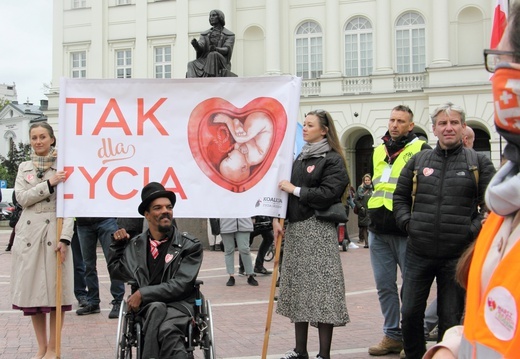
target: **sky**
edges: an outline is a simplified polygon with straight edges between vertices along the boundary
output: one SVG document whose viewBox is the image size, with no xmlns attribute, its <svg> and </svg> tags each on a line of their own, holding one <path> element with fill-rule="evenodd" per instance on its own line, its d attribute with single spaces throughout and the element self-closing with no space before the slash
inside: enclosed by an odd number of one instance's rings
<svg viewBox="0 0 520 359">
<path fill-rule="evenodd" d="M 15 82 L 18 98 L 18 103 L 24 103 L 29 97 L 29 101 L 35 104 L 39 104 L 41 99 L 48 99 L 44 94 L 46 91 L 43 84 L 51 84 L 52 76 L 52 12 L 53 0 L 0 0 L 0 14 L 2 14 L 2 36 L 0 44 L 0 84 L 6 84 L 11 85 Z"/>
</svg>

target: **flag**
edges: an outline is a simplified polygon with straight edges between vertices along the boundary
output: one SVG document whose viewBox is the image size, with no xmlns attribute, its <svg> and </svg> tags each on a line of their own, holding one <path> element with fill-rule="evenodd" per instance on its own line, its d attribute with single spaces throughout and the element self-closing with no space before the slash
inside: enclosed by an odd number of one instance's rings
<svg viewBox="0 0 520 359">
<path fill-rule="evenodd" d="M 500 41 L 505 29 L 507 23 L 508 9 L 508 0 L 496 0 L 496 5 L 494 11 L 493 23 L 492 28 L 490 48 L 492 49 L 496 49 Z"/>
<path fill-rule="evenodd" d="M 298 122 L 297 125 L 294 150 L 294 158 L 296 159 L 298 155 L 299 155 L 301 151 L 303 146 L 305 143 L 303 139 L 303 126 L 302 124 Z"/>
</svg>

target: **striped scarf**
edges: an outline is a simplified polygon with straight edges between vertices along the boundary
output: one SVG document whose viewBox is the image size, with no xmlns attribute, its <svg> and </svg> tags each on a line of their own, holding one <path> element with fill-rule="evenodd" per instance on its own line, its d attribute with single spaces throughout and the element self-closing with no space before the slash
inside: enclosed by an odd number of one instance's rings
<svg viewBox="0 0 520 359">
<path fill-rule="evenodd" d="M 157 247 L 164 243 L 168 241 L 168 238 L 166 238 L 162 240 L 155 240 L 149 237 L 150 247 L 150 251 L 152 255 L 153 259 L 156 259 L 159 254 L 159 251 Z"/>
<path fill-rule="evenodd" d="M 45 156 L 40 156 L 32 152 L 30 156 L 32 162 L 37 172 L 38 178 L 43 178 L 43 174 L 50 168 L 53 166 L 56 160 L 55 150 L 54 147 L 51 147 L 49 153 Z"/>
</svg>

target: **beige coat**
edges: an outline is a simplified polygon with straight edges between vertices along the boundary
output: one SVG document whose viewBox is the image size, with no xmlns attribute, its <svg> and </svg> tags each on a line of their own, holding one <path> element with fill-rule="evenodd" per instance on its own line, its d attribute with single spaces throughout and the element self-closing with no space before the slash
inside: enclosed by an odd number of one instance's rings
<svg viewBox="0 0 520 359">
<path fill-rule="evenodd" d="M 31 161 L 20 163 L 15 186 L 16 199 L 23 208 L 23 212 L 15 228 L 16 235 L 12 249 L 11 296 L 12 303 L 20 307 L 42 307 L 47 306 L 54 307 L 56 302 L 56 266 L 57 258 L 55 250 L 57 245 L 56 236 L 56 192 L 50 193 L 47 180 L 53 176 L 57 169 L 51 168 L 45 172 L 43 178 L 39 179 Z M 62 305 L 71 305 L 73 301 L 73 261 L 70 245 L 62 269 Z M 64 218 L 61 238 L 71 240 L 73 233 L 73 218 Z"/>
</svg>

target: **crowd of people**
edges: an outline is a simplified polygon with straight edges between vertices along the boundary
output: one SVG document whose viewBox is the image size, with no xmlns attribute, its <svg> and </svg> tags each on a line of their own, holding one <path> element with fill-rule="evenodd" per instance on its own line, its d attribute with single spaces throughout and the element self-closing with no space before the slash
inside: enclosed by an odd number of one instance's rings
<svg viewBox="0 0 520 359">
<path fill-rule="evenodd" d="M 518 253 L 520 249 L 520 129 L 518 125 L 519 104 L 507 102 L 517 95 L 520 72 L 520 3 L 512 6 L 508 26 L 498 49 L 486 52 L 486 67 L 492 74 L 496 130 L 507 142 L 504 152 L 504 162 L 497 173 L 489 158 L 471 149 L 475 133 L 467 126 L 464 108 L 449 102 L 439 105 L 431 115 L 433 133 L 438 138 L 434 149 L 414 134 L 413 112 L 408 106 L 398 105 L 391 110 L 386 133 L 373 153 L 371 171 L 363 176 L 354 198 L 358 218 L 359 240 L 368 249 L 383 320 L 382 341 L 368 348 L 369 355 L 378 356 L 395 353 L 407 359 L 479 358 L 515 358 L 520 351 L 520 338 L 517 327 L 520 292 L 517 287 Z M 12 278 L 32 278 L 32 281 L 12 280 L 11 285 L 12 306 L 31 318 L 38 345 L 34 358 L 56 358 L 56 326 L 72 308 L 74 295 L 78 302 L 77 316 L 100 313 L 99 286 L 96 267 L 96 246 L 99 241 L 108 264 L 113 300 L 109 318 L 117 318 L 124 293 L 124 282 L 133 282 L 132 292 L 127 301 L 128 308 L 142 315 L 145 324 L 143 358 L 189 358 L 182 340 L 191 316 L 183 309 L 194 305 L 193 287 L 202 263 L 203 251 L 200 241 L 180 232 L 172 219 L 177 196 L 154 181 L 142 188 L 138 212 L 145 218 L 130 222 L 113 218 L 65 218 L 57 235 L 56 186 L 66 180 L 66 173 L 58 169 L 53 128 L 45 122 L 36 122 L 29 129 L 32 152 L 29 160 L 20 164 L 15 185 L 16 200 L 23 209 L 9 245 L 12 256 Z M 330 112 L 315 110 L 306 114 L 303 124 L 304 148 L 294 161 L 290 178 L 280 181 L 278 187 L 288 194 L 287 226 L 283 228 L 278 218 L 220 218 L 220 228 L 229 287 L 235 285 L 234 251 L 237 246 L 242 264 L 238 273 L 246 275 L 248 285 L 257 286 L 256 274 L 272 274 L 263 266 L 263 255 L 274 240 L 284 237 L 284 258 L 276 312 L 294 322 L 295 344 L 281 359 L 308 359 L 309 324 L 318 328 L 319 351 L 316 358 L 330 359 L 334 327 L 346 325 L 350 321 L 345 298 L 345 281 L 338 249 L 337 224 L 334 220 L 317 219 L 316 211 L 325 211 L 337 204 L 346 205 L 351 186 L 345 157 Z M 424 329 L 428 297 L 434 279 L 437 283 L 436 311 L 439 343 L 427 350 Z M 267 233 L 254 266 L 250 252 L 251 241 L 259 233 L 253 222 L 272 223 L 261 230 Z M 63 264 L 61 319 L 56 314 L 56 268 Z M 400 293 L 397 284 L 398 268 L 403 282 Z M 215 24 L 224 20 L 215 12 Z"/>
</svg>

